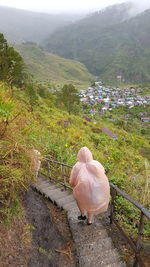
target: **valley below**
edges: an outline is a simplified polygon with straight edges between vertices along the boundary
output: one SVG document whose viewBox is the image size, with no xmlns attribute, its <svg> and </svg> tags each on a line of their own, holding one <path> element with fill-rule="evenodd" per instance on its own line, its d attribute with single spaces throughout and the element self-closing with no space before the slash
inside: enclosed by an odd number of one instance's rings
<svg viewBox="0 0 150 267">
<path fill-rule="evenodd" d="M 78 266 L 79 260 L 77 250 L 75 246 L 75 236 L 71 235 L 66 211 L 59 208 L 31 188 L 37 177 L 34 164 L 37 160 L 41 163 L 40 172 L 44 177 L 49 176 L 53 177 L 53 181 L 57 186 L 65 182 L 69 186 L 69 178 L 71 169 L 67 170 L 66 165 L 73 166 L 77 161 L 78 151 L 83 147 L 88 147 L 92 152 L 93 158 L 103 165 L 110 184 L 114 185 L 126 194 L 127 198 L 117 193 L 113 196 L 114 192 L 111 187 L 110 207 L 107 211 L 113 210 L 116 220 L 128 236 L 133 240 L 134 246 L 139 236 L 141 242 L 137 246 L 145 262 L 145 267 L 149 266 L 149 254 L 150 230 L 149 212 L 150 208 L 150 9 L 134 10 L 134 4 L 126 3 L 113 5 L 89 14 L 48 14 L 0 6 L 0 181 L 1 185 L 0 200 L 0 265 L 15 267 L 45 267 L 49 266 L 70 267 Z M 122 237 L 116 226 L 108 224 L 110 213 L 99 217 L 113 242 L 120 252 L 121 259 L 130 267 L 134 260 L 134 254 Z M 136 208 L 133 203 L 127 200 L 129 197 L 141 205 L 148 216 L 141 219 L 142 210 Z M 72 217 L 72 225 L 84 227 L 84 223 L 77 224 L 77 219 Z M 81 248 L 81 253 L 91 248 L 86 242 Z M 37 151 L 39 158 L 35 157 L 32 151 Z M 51 161 L 58 162 L 61 166 L 55 166 Z M 98 248 L 95 241 L 91 241 L 95 246 L 93 250 Z M 46 159 L 50 159 L 51 165 L 47 163 Z M 84 236 L 88 238 L 88 229 Z M 138 225 L 142 222 L 143 229 Z M 102 233 L 100 227 L 97 233 Z"/>
</svg>

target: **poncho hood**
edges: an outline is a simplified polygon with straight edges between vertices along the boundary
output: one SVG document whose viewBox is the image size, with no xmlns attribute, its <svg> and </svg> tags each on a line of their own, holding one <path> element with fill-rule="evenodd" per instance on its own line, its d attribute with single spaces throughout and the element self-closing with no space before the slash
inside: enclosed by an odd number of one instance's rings
<svg viewBox="0 0 150 267">
<path fill-rule="evenodd" d="M 90 162 L 94 159 L 93 158 L 91 151 L 86 147 L 82 147 L 79 151 L 77 157 L 78 161 L 81 162 L 85 163 Z"/>
</svg>

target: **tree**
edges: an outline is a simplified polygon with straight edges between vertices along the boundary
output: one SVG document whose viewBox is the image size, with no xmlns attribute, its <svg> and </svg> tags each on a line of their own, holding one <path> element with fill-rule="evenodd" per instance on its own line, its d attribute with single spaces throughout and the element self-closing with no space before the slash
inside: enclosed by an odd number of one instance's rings
<svg viewBox="0 0 150 267">
<path fill-rule="evenodd" d="M 69 114 L 72 113 L 76 113 L 80 110 L 79 109 L 80 98 L 78 94 L 78 90 L 71 84 L 65 84 L 62 89 L 58 92 L 57 93 L 57 103 L 65 108 L 65 109 Z"/>
<path fill-rule="evenodd" d="M 3 35 L 4 34 L 0 34 L 0 80 L 7 82 L 11 86 L 16 85 L 14 86 L 21 87 L 24 81 L 25 74 L 24 72 L 25 66 L 22 58 L 18 52 L 13 49 L 15 48 L 9 46 Z"/>
<path fill-rule="evenodd" d="M 29 98 L 29 100 L 31 111 L 33 111 L 33 107 L 37 104 L 38 98 L 36 91 L 35 85 L 32 83 L 30 83 L 26 85 L 26 92 Z"/>
</svg>

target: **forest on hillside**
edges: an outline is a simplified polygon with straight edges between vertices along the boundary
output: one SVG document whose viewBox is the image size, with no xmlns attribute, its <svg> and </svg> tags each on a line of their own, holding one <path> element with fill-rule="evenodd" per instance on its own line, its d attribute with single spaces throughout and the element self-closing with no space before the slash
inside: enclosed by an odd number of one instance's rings
<svg viewBox="0 0 150 267">
<path fill-rule="evenodd" d="M 150 77 L 149 71 L 150 67 L 150 42 L 149 44 L 150 36 L 150 10 L 147 10 L 135 16 L 131 17 L 129 16 L 130 12 L 130 5 L 123 4 L 109 7 L 102 11 L 98 12 L 71 25 L 69 25 L 60 30 L 59 29 L 50 36 L 45 45 L 46 48 L 49 52 L 54 53 L 66 58 L 75 59 L 85 64 L 90 72 L 99 77 L 104 81 L 110 84 L 116 81 L 118 76 L 121 76 L 122 82 L 129 83 L 150 83 Z"/>
</svg>

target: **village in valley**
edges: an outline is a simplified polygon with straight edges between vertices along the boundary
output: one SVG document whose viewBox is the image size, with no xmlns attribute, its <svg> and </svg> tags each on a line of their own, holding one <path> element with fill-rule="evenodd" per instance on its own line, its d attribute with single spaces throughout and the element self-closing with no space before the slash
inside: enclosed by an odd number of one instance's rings
<svg viewBox="0 0 150 267">
<path fill-rule="evenodd" d="M 96 114 L 96 111 L 94 107 L 97 104 L 101 104 L 100 106 L 99 115 L 103 115 L 106 111 L 110 111 L 117 107 L 126 107 L 129 109 L 131 109 L 136 106 L 141 106 L 145 107 L 150 104 L 150 96 L 141 96 L 140 93 L 140 88 L 125 88 L 105 87 L 100 80 L 99 82 L 95 82 L 94 86 L 90 87 L 86 90 L 81 90 L 79 94 L 81 103 L 90 105 L 91 106 L 90 115 L 92 116 Z M 146 113 L 142 113 L 139 118 L 142 122 L 149 123 L 150 123 L 150 117 L 145 116 L 147 115 Z"/>
</svg>

